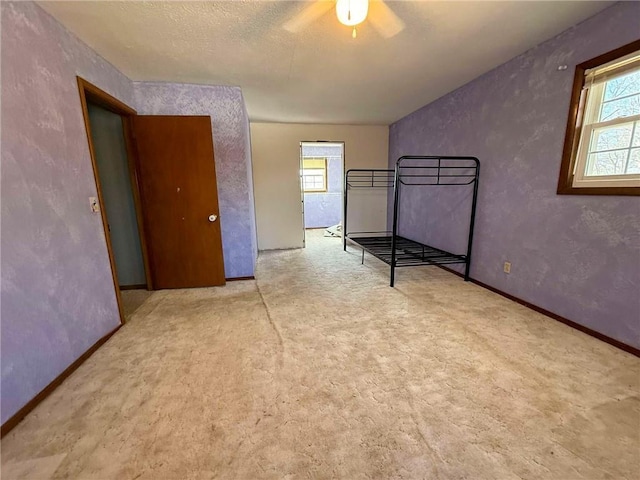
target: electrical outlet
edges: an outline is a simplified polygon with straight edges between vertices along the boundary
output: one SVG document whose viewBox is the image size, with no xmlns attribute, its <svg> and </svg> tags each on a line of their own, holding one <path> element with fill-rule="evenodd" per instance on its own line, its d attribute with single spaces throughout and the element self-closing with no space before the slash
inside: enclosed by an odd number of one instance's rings
<svg viewBox="0 0 640 480">
<path fill-rule="evenodd" d="M 504 262 L 504 266 L 503 269 L 504 273 L 509 274 L 510 274 L 511 268 L 511 263 L 509 262 Z"/>
<path fill-rule="evenodd" d="M 93 213 L 99 213 L 100 211 L 100 209 L 98 201 L 96 197 L 89 197 L 89 201 L 92 214 Z"/>
</svg>

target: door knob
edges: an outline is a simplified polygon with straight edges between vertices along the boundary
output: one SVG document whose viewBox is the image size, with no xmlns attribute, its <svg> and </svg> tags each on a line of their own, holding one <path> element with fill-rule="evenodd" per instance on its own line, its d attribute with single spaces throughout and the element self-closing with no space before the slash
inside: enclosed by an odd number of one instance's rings
<svg viewBox="0 0 640 480">
<path fill-rule="evenodd" d="M 213 214 L 208 217 L 209 222 L 215 222 L 218 217 L 216 216 L 218 215 Z"/>
</svg>

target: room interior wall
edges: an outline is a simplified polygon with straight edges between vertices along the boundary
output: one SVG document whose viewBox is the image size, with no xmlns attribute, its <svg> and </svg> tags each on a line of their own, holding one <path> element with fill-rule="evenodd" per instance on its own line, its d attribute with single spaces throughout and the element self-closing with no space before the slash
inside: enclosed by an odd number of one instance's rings
<svg viewBox="0 0 640 480">
<path fill-rule="evenodd" d="M 622 2 L 613 6 L 400 120 L 390 127 L 390 166 L 400 155 L 475 155 L 481 160 L 478 208 L 471 276 L 484 283 L 634 347 L 640 347 L 640 302 L 637 291 L 640 285 L 640 198 L 634 197 L 557 195 L 556 191 L 575 65 L 637 39 L 640 22 L 640 3 Z M 405 191 L 401 204 L 401 234 L 454 251 L 465 247 L 470 190 L 456 187 Z M 511 274 L 503 273 L 504 261 L 511 261 Z"/>
<path fill-rule="evenodd" d="M 163 84 L 135 84 L 33 2 L 0 2 L 1 24 L 1 142 L 2 146 L 1 207 L 2 211 L 1 262 L 1 382 L 2 398 L 1 421 L 5 422 L 100 339 L 119 326 L 119 314 L 113 286 L 105 237 L 100 215 L 90 213 L 89 198 L 97 195 L 76 79 L 77 74 L 142 113 L 197 114 L 215 115 L 213 132 L 217 145 L 218 186 L 222 214 L 226 220 L 225 268 L 229 277 L 252 276 L 257 255 L 248 116 L 240 90 L 232 87 L 205 87 Z M 174 94 L 178 97 L 170 100 L 165 96 Z"/>
<path fill-rule="evenodd" d="M 149 82 L 134 82 L 135 107 L 140 115 L 207 115 L 211 117 L 219 203 L 226 278 L 253 276 L 256 257 L 255 244 L 254 210 L 251 189 L 251 153 L 247 150 L 249 143 L 249 134 L 248 121 L 241 90 L 237 87 Z"/>
<path fill-rule="evenodd" d="M 1 385 L 2 395 L 1 418 L 3 423 L 101 338 L 120 324 L 101 216 L 90 212 L 89 197 L 97 195 L 76 80 L 78 74 L 126 103 L 133 104 L 133 86 L 126 77 L 67 31 L 36 4 L 29 2 L 1 3 L 1 140 L 2 146 L 1 213 Z"/>
<path fill-rule="evenodd" d="M 254 186 L 256 206 L 256 218 L 259 250 L 298 248 L 303 247 L 303 222 L 301 206 L 300 167 L 300 141 L 345 141 L 345 170 L 351 168 L 386 168 L 388 151 L 388 126 L 323 125 L 299 124 L 251 123 Z M 384 230 L 386 226 L 386 190 L 364 192 L 354 196 L 348 222 L 356 229 Z"/>
<path fill-rule="evenodd" d="M 251 239 L 251 249 L 253 261 L 253 267 L 254 271 L 258 255 L 257 230 L 256 224 L 255 203 L 253 169 L 252 149 L 251 144 L 251 132 L 248 113 L 246 108 L 246 104 L 243 97 L 243 103 L 242 101 L 244 116 L 242 124 L 244 129 L 247 133 L 244 137 L 245 162 L 248 166 L 246 174 L 249 193 L 249 208 Z"/>
<path fill-rule="evenodd" d="M 111 243 L 119 286 L 146 285 L 145 269 L 132 186 L 122 120 L 121 116 L 89 102 L 87 106 L 88 111 L 96 164 L 100 181 L 103 202 L 102 207 L 105 211 L 108 220 Z"/>
<path fill-rule="evenodd" d="M 343 212 L 342 192 L 344 180 L 342 164 L 342 145 L 326 146 L 318 146 L 314 144 L 303 144 L 302 149 L 302 158 L 324 158 L 326 162 L 326 192 L 304 192 L 304 228 L 321 228 L 336 225 L 342 220 Z"/>
</svg>

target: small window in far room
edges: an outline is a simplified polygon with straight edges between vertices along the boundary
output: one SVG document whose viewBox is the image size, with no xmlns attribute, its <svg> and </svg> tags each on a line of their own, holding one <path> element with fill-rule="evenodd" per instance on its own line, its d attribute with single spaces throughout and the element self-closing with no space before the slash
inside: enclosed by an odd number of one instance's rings
<svg viewBox="0 0 640 480">
<path fill-rule="evenodd" d="M 327 192 L 327 162 L 326 158 L 303 158 L 302 180 L 304 192 Z"/>
<path fill-rule="evenodd" d="M 570 114 L 566 136 L 558 194 L 640 195 L 640 40 L 579 65 L 576 69 Z"/>
</svg>

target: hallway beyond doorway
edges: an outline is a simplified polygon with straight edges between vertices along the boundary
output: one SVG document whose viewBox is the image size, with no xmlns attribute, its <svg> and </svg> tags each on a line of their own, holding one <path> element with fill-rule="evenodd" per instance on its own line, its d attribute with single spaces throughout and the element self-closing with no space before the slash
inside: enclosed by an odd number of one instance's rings
<svg viewBox="0 0 640 480">
<path fill-rule="evenodd" d="M 327 143 L 301 142 L 301 182 L 304 204 L 304 229 L 321 228 L 339 224 L 342 219 L 342 210 L 344 163 L 344 143 Z"/>
</svg>

